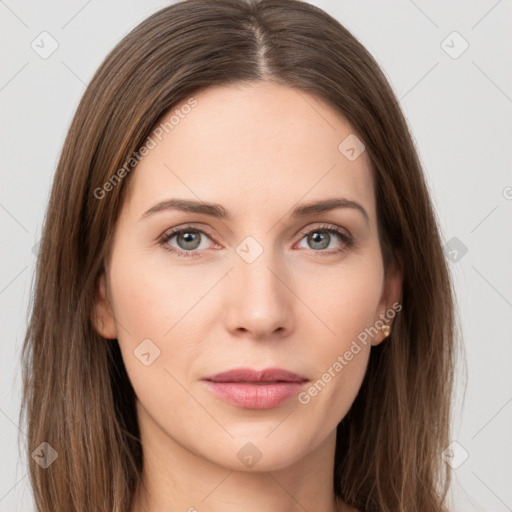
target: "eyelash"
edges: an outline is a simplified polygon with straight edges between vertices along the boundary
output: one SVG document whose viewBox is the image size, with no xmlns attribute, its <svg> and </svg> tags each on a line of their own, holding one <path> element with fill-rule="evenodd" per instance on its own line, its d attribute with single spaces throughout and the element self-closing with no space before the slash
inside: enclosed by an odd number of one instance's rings
<svg viewBox="0 0 512 512">
<path fill-rule="evenodd" d="M 329 251 L 322 250 L 316 251 L 312 250 L 315 254 L 315 256 L 324 257 L 342 253 L 351 247 L 355 245 L 353 238 L 340 228 L 327 225 L 321 225 L 309 230 L 304 230 L 300 232 L 300 240 L 311 233 L 318 232 L 326 232 L 332 234 L 338 235 L 344 245 L 340 248 Z M 181 258 L 185 258 L 198 257 L 202 251 L 195 250 L 191 251 L 184 251 L 171 246 L 167 242 L 176 235 L 189 231 L 197 232 L 205 235 L 210 238 L 214 238 L 207 232 L 193 226 L 185 226 L 180 228 L 167 231 L 159 238 L 159 244 L 166 250 Z"/>
</svg>

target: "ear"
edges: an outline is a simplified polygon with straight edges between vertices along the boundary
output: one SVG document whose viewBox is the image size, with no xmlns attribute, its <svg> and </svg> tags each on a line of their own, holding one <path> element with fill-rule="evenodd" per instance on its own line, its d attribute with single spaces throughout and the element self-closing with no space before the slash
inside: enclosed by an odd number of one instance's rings
<svg viewBox="0 0 512 512">
<path fill-rule="evenodd" d="M 105 276 L 104 271 L 99 277 L 96 285 L 94 303 L 92 315 L 92 322 L 95 329 L 101 336 L 107 339 L 117 339 L 117 329 L 113 311 L 107 293 L 105 283 Z"/>
<path fill-rule="evenodd" d="M 393 320 L 402 308 L 401 299 L 402 295 L 403 273 L 403 267 L 398 256 L 391 260 L 386 270 L 382 295 L 380 300 L 374 325 L 378 329 L 378 333 L 372 339 L 372 346 L 378 345 L 387 338 L 382 330 L 383 325 L 389 326 L 391 332 L 393 328 Z"/>
</svg>

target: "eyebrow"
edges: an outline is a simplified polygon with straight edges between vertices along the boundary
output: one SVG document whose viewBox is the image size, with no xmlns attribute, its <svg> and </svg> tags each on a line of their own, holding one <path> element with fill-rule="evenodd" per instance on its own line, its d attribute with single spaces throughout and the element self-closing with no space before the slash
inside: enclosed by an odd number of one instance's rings
<svg viewBox="0 0 512 512">
<path fill-rule="evenodd" d="M 141 220 L 161 211 L 173 210 L 206 215 L 216 218 L 229 220 L 233 218 L 222 205 L 187 199 L 168 199 L 158 203 L 145 212 L 141 215 Z M 360 212 L 364 217 L 366 222 L 369 223 L 369 215 L 363 206 L 358 202 L 345 198 L 333 198 L 320 201 L 312 202 L 295 207 L 289 215 L 294 218 L 302 218 L 316 214 L 323 213 L 337 209 L 344 208 L 354 209 Z"/>
</svg>

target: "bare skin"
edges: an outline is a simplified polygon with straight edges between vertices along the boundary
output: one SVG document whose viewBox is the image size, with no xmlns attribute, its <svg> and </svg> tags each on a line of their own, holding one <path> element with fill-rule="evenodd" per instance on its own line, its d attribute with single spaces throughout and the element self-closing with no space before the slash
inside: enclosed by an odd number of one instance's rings
<svg viewBox="0 0 512 512">
<path fill-rule="evenodd" d="M 96 328 L 105 338 L 118 339 L 127 370 L 137 396 L 137 409 L 144 455 L 144 480 L 148 494 L 138 492 L 131 512 L 206 511 L 210 512 L 315 511 L 355 511 L 335 498 L 332 484 L 336 427 L 350 408 L 363 380 L 371 347 L 386 339 L 379 330 L 341 370 L 333 373 L 332 366 L 364 329 L 374 325 L 400 296 L 401 275 L 394 267 L 385 275 L 378 235 L 373 179 L 366 151 L 351 162 L 337 147 L 353 131 L 347 121 L 319 98 L 278 85 L 258 81 L 252 84 L 209 88 L 194 96 L 198 103 L 145 157 L 129 177 L 128 190 L 116 226 L 115 237 L 105 274 L 99 282 L 95 319 Z M 202 379 L 206 376 L 239 367 L 282 368 L 307 377 L 310 381 L 303 389 L 310 400 L 306 403 L 295 396 L 276 407 L 260 410 L 238 407 L 213 394 Z M 172 197 L 221 204 L 231 218 L 166 209 L 143 216 L 153 206 Z M 340 197 L 358 203 L 307 216 L 291 217 L 290 212 L 299 205 Z M 144 353 L 160 354 L 147 366 L 133 353 L 145 338 L 151 340 Z M 308 389 L 331 367 L 331 379 L 319 392 L 308 394 Z M 161 236 L 172 228 L 188 228 L 188 238 L 176 234 L 163 241 Z M 256 463 L 250 465 L 239 455 L 248 453 Z M 342 236 L 324 229 L 341 229 Z M 179 252 L 196 255 L 178 257 Z"/>
</svg>

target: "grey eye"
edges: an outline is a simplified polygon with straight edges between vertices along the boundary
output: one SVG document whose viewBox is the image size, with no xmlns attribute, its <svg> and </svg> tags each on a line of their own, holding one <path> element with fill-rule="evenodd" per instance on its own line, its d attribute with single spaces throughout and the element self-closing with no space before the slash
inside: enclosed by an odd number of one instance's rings
<svg viewBox="0 0 512 512">
<path fill-rule="evenodd" d="M 307 235 L 308 243 L 311 243 L 310 247 L 316 250 L 320 250 L 324 249 L 328 247 L 331 239 L 331 235 L 324 231 L 317 230 Z"/>
</svg>

